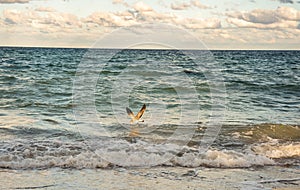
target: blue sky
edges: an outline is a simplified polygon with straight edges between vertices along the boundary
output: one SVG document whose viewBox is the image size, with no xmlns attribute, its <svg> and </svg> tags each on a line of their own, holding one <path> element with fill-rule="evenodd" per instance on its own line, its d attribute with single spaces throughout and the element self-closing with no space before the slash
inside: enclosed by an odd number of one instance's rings
<svg viewBox="0 0 300 190">
<path fill-rule="evenodd" d="M 225 0 L 183 0 L 179 1 L 163 0 L 146 0 L 142 1 L 136 0 L 107 0 L 103 1 L 89 0 L 0 0 L 0 46 L 34 46 L 67 47 L 90 47 L 102 37 L 119 28 L 128 27 L 150 23 L 161 23 L 170 24 L 182 29 L 186 30 L 203 42 L 210 49 L 300 49 L 300 2 L 296 0 L 237 0 L 233 1 Z M 180 40 L 182 47 L 188 48 L 192 48 L 189 42 L 181 39 L 182 36 L 177 36 L 173 35 L 174 40 Z M 111 37 L 112 43 L 117 44 Z"/>
</svg>

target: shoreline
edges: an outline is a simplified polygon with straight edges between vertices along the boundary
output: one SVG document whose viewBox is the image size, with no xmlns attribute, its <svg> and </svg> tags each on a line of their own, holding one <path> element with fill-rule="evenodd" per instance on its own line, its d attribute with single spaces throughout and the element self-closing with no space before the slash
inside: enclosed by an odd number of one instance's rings
<svg viewBox="0 0 300 190">
<path fill-rule="evenodd" d="M 300 184 L 300 173 L 299 166 L 288 167 L 276 166 L 263 166 L 265 167 L 242 168 L 233 168 L 229 169 L 215 168 L 203 168 L 165 167 L 139 168 L 126 168 L 102 169 L 69 169 L 53 168 L 37 170 L 20 170 L 0 169 L 0 182 L 3 189 L 171 189 L 248 189 L 268 189 L 297 190 Z"/>
</svg>

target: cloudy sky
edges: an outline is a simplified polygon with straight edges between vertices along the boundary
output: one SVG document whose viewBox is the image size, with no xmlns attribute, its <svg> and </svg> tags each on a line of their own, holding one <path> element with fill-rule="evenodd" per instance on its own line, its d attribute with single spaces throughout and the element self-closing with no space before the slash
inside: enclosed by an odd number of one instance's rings
<svg viewBox="0 0 300 190">
<path fill-rule="evenodd" d="M 80 0 L 0 0 L 0 46 L 30 46 L 65 47 L 92 47 L 94 43 L 102 37 L 108 35 L 112 32 L 121 28 L 147 24 L 148 23 L 163 23 L 172 25 L 188 32 L 195 36 L 201 41 L 210 49 L 300 49 L 300 0 L 178 0 L 173 1 L 169 0 Z M 186 48 L 193 48 L 188 41 L 184 41 L 180 35 L 173 36 L 174 40 L 180 41 L 182 46 Z M 109 38 L 111 43 L 116 43 L 120 39 Z M 157 32 L 157 41 L 161 35 Z M 175 33 L 170 29 L 169 33 Z M 141 33 L 135 35 L 143 35 L 143 31 Z"/>
</svg>

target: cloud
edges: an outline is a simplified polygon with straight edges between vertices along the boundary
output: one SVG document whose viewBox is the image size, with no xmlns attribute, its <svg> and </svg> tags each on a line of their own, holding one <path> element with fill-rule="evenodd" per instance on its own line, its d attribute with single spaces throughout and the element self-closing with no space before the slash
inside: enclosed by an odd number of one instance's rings
<svg viewBox="0 0 300 190">
<path fill-rule="evenodd" d="M 199 2 L 201 1 L 197 0 L 191 0 L 190 2 L 192 6 L 196 7 L 200 9 L 208 9 L 212 7 L 210 7 L 205 5 Z"/>
<path fill-rule="evenodd" d="M 142 1 L 135 3 L 133 6 L 133 8 L 137 11 L 142 12 L 146 12 L 153 11 L 152 7 L 151 7 L 143 2 Z"/>
<path fill-rule="evenodd" d="M 35 9 L 35 11 L 44 12 L 55 12 L 55 9 L 51 7 L 39 7 Z"/>
<path fill-rule="evenodd" d="M 202 33 L 201 31 L 196 33 L 197 37 L 202 40 L 206 43 L 208 47 L 217 47 L 217 49 L 299 49 L 299 44 L 297 40 L 300 38 L 300 30 L 298 30 L 287 28 L 278 30 L 274 29 L 263 30 L 258 28 L 224 28 L 220 29 L 206 29 Z"/>
<path fill-rule="evenodd" d="M 25 16 L 26 18 L 27 19 L 29 20 L 35 17 L 30 14 L 23 15 L 25 14 L 20 11 L 16 10 L 4 10 L 3 13 L 3 19 L 4 23 L 9 24 L 21 24 L 25 22 Z"/>
<path fill-rule="evenodd" d="M 221 28 L 221 23 L 220 19 L 210 18 L 212 19 L 191 18 L 187 17 L 183 17 L 170 13 L 163 13 L 155 11 L 152 7 L 148 5 L 143 2 L 137 2 L 129 7 L 130 9 L 126 11 L 122 12 L 113 13 L 109 12 L 97 12 L 92 14 L 82 21 L 90 26 L 90 25 L 101 27 L 117 27 L 130 26 L 138 24 L 153 23 L 166 23 L 175 25 L 184 28 L 192 29 L 213 28 Z"/>
<path fill-rule="evenodd" d="M 292 21 L 278 22 L 266 25 L 267 24 L 256 23 L 250 22 L 246 22 L 248 21 L 232 18 L 228 18 L 226 21 L 230 24 L 232 24 L 238 27 L 243 28 L 252 28 L 267 29 L 271 29 L 288 28 L 296 28 L 297 24 L 296 22 Z"/>
<path fill-rule="evenodd" d="M 6 4 L 21 3 L 27 3 L 31 0 L 0 0 L 0 4 Z"/>
<path fill-rule="evenodd" d="M 195 7 L 201 9 L 207 9 L 212 8 L 203 4 L 198 0 L 192 0 L 188 3 L 184 2 L 180 3 L 179 2 L 171 3 L 171 9 L 176 10 L 186 10 L 192 7 Z"/>
<path fill-rule="evenodd" d="M 93 13 L 83 20 L 84 23 L 93 24 L 95 24 L 99 26 L 110 27 L 121 27 L 128 26 L 132 25 L 137 24 L 136 20 L 130 12 L 116 13 L 100 12 L 97 12 Z"/>
<path fill-rule="evenodd" d="M 230 24 L 232 24 L 238 27 L 257 28 L 265 29 L 284 28 L 297 28 L 298 22 L 299 20 L 300 22 L 300 11 L 290 7 L 279 7 L 275 10 L 267 10 L 259 9 L 253 10 L 249 12 L 239 12 L 229 13 L 227 14 L 228 18 L 225 20 Z"/>
<path fill-rule="evenodd" d="M 127 3 L 123 0 L 113 0 L 112 3 L 115 4 L 119 4 L 123 5 L 127 7 L 129 7 L 129 4 Z"/>
<path fill-rule="evenodd" d="M 181 3 L 175 2 L 177 3 L 171 3 L 171 9 L 176 10 L 185 10 L 191 7 L 192 6 L 188 3 Z"/>
<path fill-rule="evenodd" d="M 278 7 L 276 11 L 277 16 L 283 19 L 287 20 L 300 21 L 300 11 L 297 10 L 293 8 L 289 7 Z"/>
<path fill-rule="evenodd" d="M 4 10 L 3 13 L 3 17 L 2 19 L 5 25 L 7 25 L 11 27 L 29 27 L 38 31 L 43 32 L 66 31 L 66 30 L 70 31 L 75 30 L 82 27 L 82 24 L 76 16 L 68 13 L 52 12 L 42 12 L 34 10 L 27 10 L 23 11 L 17 10 Z"/>
<path fill-rule="evenodd" d="M 8 9 L 4 10 L 0 19 L 0 24 L 6 28 L 29 28 L 34 31 L 38 32 L 47 33 L 64 32 L 87 31 L 104 30 L 117 27 L 124 27 L 138 24 L 155 23 L 166 23 L 176 25 L 179 27 L 192 29 L 213 28 L 221 28 L 221 23 L 219 19 L 207 19 L 183 17 L 172 13 L 163 13 L 155 11 L 152 7 L 141 1 L 129 6 L 129 10 L 117 12 L 95 12 L 84 18 L 79 18 L 72 14 L 59 12 L 51 7 L 38 7 L 34 9 L 16 10 L 18 9 Z M 117 2 L 123 2 L 122 0 Z"/>
<path fill-rule="evenodd" d="M 279 1 L 281 3 L 286 3 L 293 4 L 295 2 L 292 0 L 276 0 Z"/>
<path fill-rule="evenodd" d="M 115 4 L 123 4 L 124 2 L 124 0 L 113 0 L 112 3 Z"/>
<path fill-rule="evenodd" d="M 152 20 L 156 23 L 160 21 L 178 26 L 178 27 L 191 29 L 197 37 L 203 41 L 209 48 L 224 49 L 241 49 L 246 48 L 261 49 L 280 48 L 299 49 L 298 40 L 300 37 L 300 30 L 292 28 L 261 30 L 261 28 L 257 27 L 258 23 L 252 23 L 256 27 L 236 28 L 221 28 L 221 22 L 217 19 L 188 18 L 181 16 L 168 13 L 159 13 L 153 10 L 139 13 L 136 18 L 128 11 L 114 13 L 110 12 L 105 13 L 101 12 L 92 13 L 89 17 L 79 19 L 74 15 L 66 14 L 58 12 L 41 12 L 27 9 L 26 11 L 12 10 L 6 10 L 5 17 L 15 21 L 11 24 L 5 22 L 6 26 L 0 28 L 0 37 L 2 39 L 2 44 L 8 45 L 47 46 L 62 46 L 88 47 L 93 44 L 94 40 L 97 39 L 105 33 L 111 32 L 111 26 L 130 26 L 136 24 L 142 24 Z M 139 35 L 147 35 L 147 32 L 152 31 L 147 28 L 143 29 L 143 24 L 142 28 L 134 32 L 139 32 Z M 115 43 L 119 45 L 118 39 L 113 39 L 110 43 Z M 191 47 L 191 44 L 181 44 L 185 47 Z M 157 40 L 162 39 L 161 35 L 157 35 Z M 179 36 L 175 38 L 179 41 L 183 38 Z M 265 24 L 260 23 L 261 26 L 265 28 Z M 171 35 L 170 31 L 165 32 Z M 295 23 L 293 20 L 289 22 Z"/>
<path fill-rule="evenodd" d="M 275 12 L 271 10 L 267 10 L 257 9 L 250 12 L 238 12 L 226 14 L 230 17 L 236 18 L 247 22 L 257 23 L 268 24 L 274 23 L 278 21 L 278 19 L 276 16 Z"/>
<path fill-rule="evenodd" d="M 190 29 L 205 29 L 203 28 L 210 29 L 214 29 L 221 28 L 221 22 L 220 20 L 215 18 L 207 19 L 188 18 L 180 18 L 176 17 L 178 18 L 173 19 L 173 23 L 172 24 L 183 27 L 183 28 Z"/>
</svg>

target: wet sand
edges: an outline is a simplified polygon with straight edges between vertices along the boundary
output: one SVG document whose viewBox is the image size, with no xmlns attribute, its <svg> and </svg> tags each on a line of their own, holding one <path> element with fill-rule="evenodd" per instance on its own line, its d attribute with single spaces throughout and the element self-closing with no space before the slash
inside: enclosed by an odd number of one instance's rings
<svg viewBox="0 0 300 190">
<path fill-rule="evenodd" d="M 164 167 L 142 168 L 125 168 L 103 169 L 66 169 L 56 168 L 41 170 L 12 170 L 0 169 L 0 183 L 1 189 L 168 189 L 172 190 L 177 189 L 241 189 L 247 189 L 251 190 L 260 189 L 269 189 L 294 190 L 299 189 L 300 181 L 300 166 L 294 167 L 267 166 L 256 168 L 239 168 L 231 169 L 209 168 L 195 168 L 197 169 L 178 167 Z"/>
</svg>

